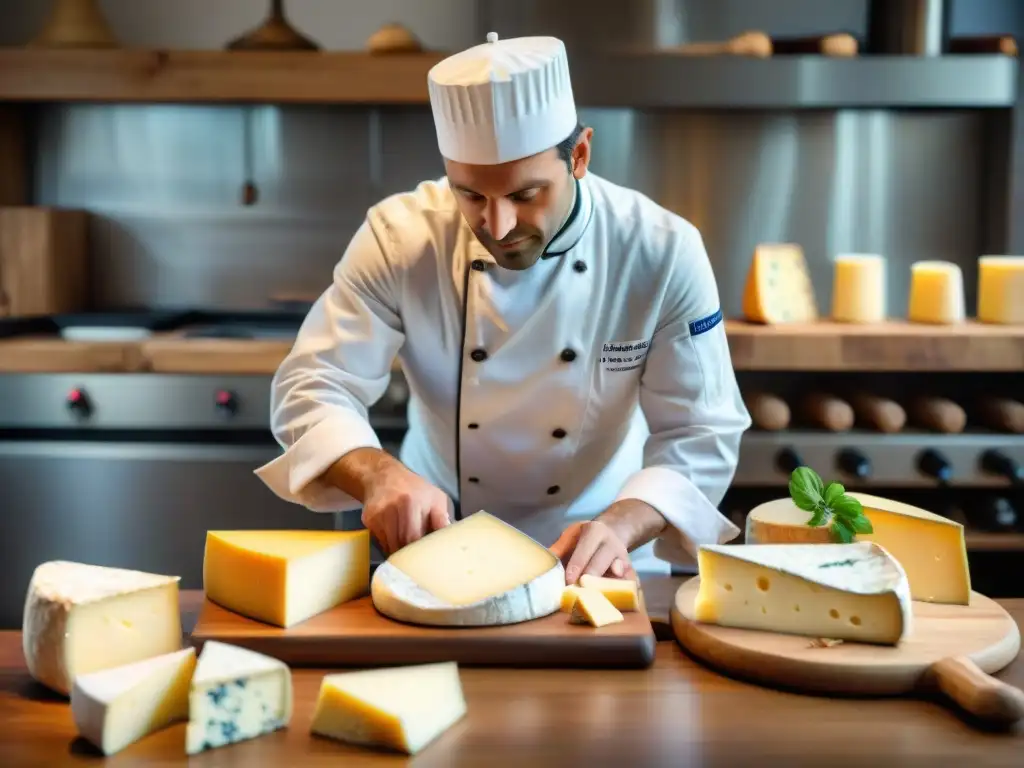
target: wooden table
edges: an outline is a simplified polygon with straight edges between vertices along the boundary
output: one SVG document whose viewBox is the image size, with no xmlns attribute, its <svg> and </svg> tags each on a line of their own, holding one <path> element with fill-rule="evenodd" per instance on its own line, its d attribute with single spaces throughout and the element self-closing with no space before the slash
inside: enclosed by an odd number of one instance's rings
<svg viewBox="0 0 1024 768">
<path fill-rule="evenodd" d="M 359 749 L 308 734 L 322 670 L 294 670 L 296 708 L 289 729 L 189 759 L 184 756 L 184 724 L 179 724 L 142 740 L 106 762 L 76 736 L 67 703 L 31 682 L 24 668 L 19 632 L 0 632 L 0 767 L 21 768 L 93 765 L 288 767 L 405 765 L 428 766 L 653 766 L 887 766 L 1024 766 L 1024 727 L 1009 733 L 984 733 L 968 725 L 941 703 L 901 699 L 873 700 L 827 699 L 765 689 L 723 677 L 693 662 L 670 638 L 660 643 L 654 666 L 644 671 L 462 669 L 461 674 L 469 710 L 466 718 L 415 758 Z M 657 629 L 663 629 L 669 602 L 681 580 L 657 579 L 645 583 L 645 596 Z M 194 621 L 200 598 L 196 593 L 182 593 L 186 629 Z M 998 677 L 1024 688 L 1024 660 L 1018 660 Z M 1024 626 L 1024 599 L 1001 601 Z"/>
</svg>

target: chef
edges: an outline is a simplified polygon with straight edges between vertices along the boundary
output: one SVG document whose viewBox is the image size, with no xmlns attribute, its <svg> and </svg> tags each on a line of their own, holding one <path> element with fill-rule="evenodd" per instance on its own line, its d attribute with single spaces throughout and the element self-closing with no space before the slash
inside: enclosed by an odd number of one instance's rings
<svg viewBox="0 0 1024 768">
<path fill-rule="evenodd" d="M 698 545 L 729 541 L 740 531 L 716 509 L 734 475 L 741 436 L 750 424 L 732 368 L 716 281 L 700 235 L 693 225 L 644 196 L 590 173 L 592 130 L 579 125 L 564 44 L 549 36 L 502 40 L 491 32 L 486 43 L 446 58 L 428 73 L 429 98 L 446 174 L 371 207 L 273 379 L 272 430 L 284 451 L 256 473 L 279 496 L 315 511 L 357 511 L 385 555 L 473 511 L 487 510 L 549 547 L 563 559 L 569 584 L 585 573 L 620 577 L 669 571 L 672 563 L 691 567 Z M 368 408 L 384 394 L 396 356 L 409 384 L 408 429 L 398 457 L 385 453 L 368 419 Z"/>
</svg>

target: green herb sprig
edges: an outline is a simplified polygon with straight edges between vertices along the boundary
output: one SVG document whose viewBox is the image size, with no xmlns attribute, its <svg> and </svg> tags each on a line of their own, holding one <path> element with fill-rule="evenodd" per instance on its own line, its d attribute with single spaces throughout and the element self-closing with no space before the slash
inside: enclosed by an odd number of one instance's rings
<svg viewBox="0 0 1024 768">
<path fill-rule="evenodd" d="M 851 543 L 856 534 L 872 533 L 873 529 L 869 519 L 864 515 L 862 505 L 857 499 L 845 494 L 845 487 L 835 481 L 825 487 L 821 478 L 815 471 L 805 466 L 793 470 L 789 483 L 789 491 L 795 505 L 799 508 L 813 514 L 807 525 L 814 527 L 830 524 L 830 530 L 833 540 L 839 543 Z"/>
</svg>

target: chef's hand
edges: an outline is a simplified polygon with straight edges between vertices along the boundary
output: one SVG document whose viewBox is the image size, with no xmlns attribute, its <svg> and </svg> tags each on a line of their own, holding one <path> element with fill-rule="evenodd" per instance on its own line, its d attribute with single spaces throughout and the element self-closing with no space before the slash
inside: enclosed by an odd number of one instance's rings
<svg viewBox="0 0 1024 768">
<path fill-rule="evenodd" d="M 581 575 L 586 574 L 635 579 L 636 575 L 632 568 L 626 544 L 609 525 L 599 520 L 575 523 L 567 528 L 550 549 L 562 562 L 565 567 L 567 584 L 575 584 Z"/>
<path fill-rule="evenodd" d="M 399 463 L 394 461 L 376 475 L 370 483 L 364 502 L 361 519 L 363 524 L 371 533 L 386 556 L 436 530 L 446 526 L 451 522 L 453 503 L 445 493 Z"/>
</svg>

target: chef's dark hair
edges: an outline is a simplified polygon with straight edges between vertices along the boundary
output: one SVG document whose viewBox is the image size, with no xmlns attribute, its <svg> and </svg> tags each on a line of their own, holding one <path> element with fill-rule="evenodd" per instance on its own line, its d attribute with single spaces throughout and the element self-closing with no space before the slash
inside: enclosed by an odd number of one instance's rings
<svg viewBox="0 0 1024 768">
<path fill-rule="evenodd" d="M 573 171 L 571 160 L 573 151 L 585 127 L 582 123 L 577 123 L 577 125 L 566 139 L 556 145 L 556 151 L 560 160 L 568 166 L 570 173 Z"/>
</svg>

